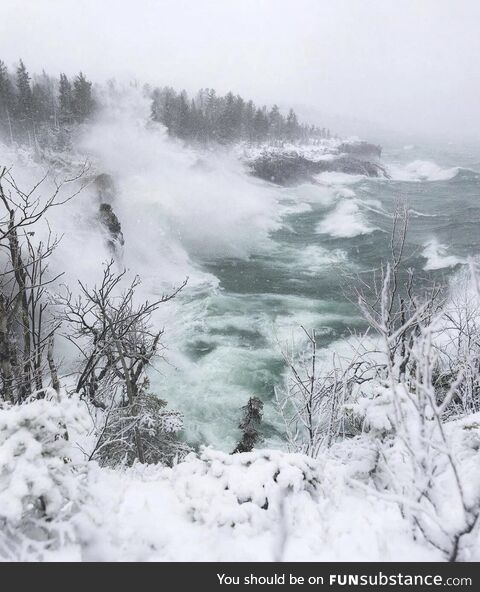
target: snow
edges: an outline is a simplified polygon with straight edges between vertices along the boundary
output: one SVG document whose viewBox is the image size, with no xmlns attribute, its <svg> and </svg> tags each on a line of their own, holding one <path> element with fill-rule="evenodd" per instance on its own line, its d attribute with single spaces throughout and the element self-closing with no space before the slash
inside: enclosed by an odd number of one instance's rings
<svg viewBox="0 0 480 592">
<path fill-rule="evenodd" d="M 434 559 L 436 554 L 414 546 L 397 510 L 390 504 L 371 499 L 347 486 L 339 474 L 336 464 L 323 466 L 302 456 L 271 451 L 261 451 L 232 456 L 212 450 L 204 450 L 200 456 L 192 458 L 172 469 L 157 467 L 137 467 L 121 473 L 108 470 L 94 470 L 91 492 L 93 498 L 77 520 L 83 540 L 79 551 L 83 560 L 122 561 L 197 561 L 346 560 L 354 558 L 361 560 L 387 560 L 399 557 L 399 544 L 403 546 L 400 554 L 406 559 Z M 287 533 L 285 542 L 280 546 L 282 529 Z"/>
<path fill-rule="evenodd" d="M 238 157 L 248 162 L 257 160 L 258 158 L 266 156 L 276 157 L 283 156 L 301 156 L 313 162 L 318 162 L 324 160 L 332 160 L 339 157 L 339 147 L 342 143 L 342 140 L 335 138 L 316 140 L 314 144 L 310 143 L 299 144 L 295 144 L 284 142 L 280 145 L 273 145 L 269 143 L 256 145 L 245 144 L 238 144 L 235 148 Z"/>
<path fill-rule="evenodd" d="M 271 450 L 264 450 L 232 455 L 206 447 L 172 468 L 155 465 L 138 465 L 122 470 L 102 468 L 95 463 L 79 460 L 74 435 L 87 419 L 80 401 L 74 397 L 69 399 L 33 401 L 18 407 L 3 406 L 0 412 L 0 520 L 4 526 L 0 535 L 0 556 L 4 559 L 78 561 L 270 561 L 274 560 L 335 561 L 442 560 L 442 552 L 412 537 L 411 525 L 402 515 L 395 497 L 373 487 L 369 476 L 376 459 L 375 430 L 389 431 L 379 409 L 388 407 L 388 400 L 377 398 L 374 406 L 364 403 L 360 413 L 367 412 L 374 430 L 335 445 L 316 460 L 303 455 Z M 465 494 L 472 499 L 480 487 L 480 414 L 448 424 L 447 429 L 463 475 L 468 475 L 469 486 Z M 453 523 L 456 519 L 450 475 L 443 465 L 438 481 L 445 493 L 438 503 L 447 505 Z M 407 480 L 410 468 L 400 449 L 394 446 L 389 454 L 392 470 L 403 471 Z M 43 521 L 35 502 L 39 495 L 45 498 L 48 516 L 54 516 L 53 522 Z M 472 543 L 470 552 L 472 561 L 479 554 Z M 64 438 L 66 419 L 69 439 Z"/>
</svg>

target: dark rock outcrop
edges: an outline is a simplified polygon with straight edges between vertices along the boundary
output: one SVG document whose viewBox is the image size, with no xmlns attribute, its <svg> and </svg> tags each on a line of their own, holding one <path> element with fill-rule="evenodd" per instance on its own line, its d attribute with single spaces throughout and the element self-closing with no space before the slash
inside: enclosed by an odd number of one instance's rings
<svg viewBox="0 0 480 592">
<path fill-rule="evenodd" d="M 102 173 L 97 176 L 94 181 L 100 203 L 112 203 L 114 199 L 116 191 L 114 182 L 112 176 L 106 173 Z"/>
<path fill-rule="evenodd" d="M 282 185 L 291 185 L 301 182 L 315 182 L 314 175 L 325 172 L 337 172 L 355 175 L 365 175 L 371 177 L 388 177 L 386 170 L 378 163 L 368 160 L 363 160 L 347 155 L 343 155 L 327 160 L 312 160 L 298 153 L 266 153 L 248 163 L 251 174 L 262 179 Z"/>
<path fill-rule="evenodd" d="M 115 200 L 116 191 L 113 179 L 110 174 L 102 173 L 95 178 L 94 183 L 96 188 L 99 201 L 99 209 L 98 218 L 100 223 L 107 233 L 107 244 L 113 255 L 117 255 L 119 248 L 123 247 L 124 243 L 124 239 L 120 222 L 113 209 L 112 204 Z"/>
<path fill-rule="evenodd" d="M 110 204 L 101 203 L 99 209 L 99 219 L 102 225 L 107 231 L 109 235 L 108 242 L 109 245 L 114 251 L 118 245 L 123 246 L 124 242 L 123 234 L 121 229 L 121 225 Z"/>
</svg>

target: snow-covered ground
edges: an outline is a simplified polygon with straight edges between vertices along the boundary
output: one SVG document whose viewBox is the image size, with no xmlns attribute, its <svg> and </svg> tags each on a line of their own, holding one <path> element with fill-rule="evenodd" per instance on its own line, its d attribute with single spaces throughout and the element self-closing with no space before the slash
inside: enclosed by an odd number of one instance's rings
<svg viewBox="0 0 480 592">
<path fill-rule="evenodd" d="M 59 401 L 54 397 L 0 410 L 0 556 L 5 560 L 144 561 L 267 561 L 278 560 L 307 561 L 432 561 L 446 559 L 441 551 L 415 535 L 408 512 L 413 503 L 387 486 L 382 490 L 372 475 L 378 462 L 375 429 L 384 429 L 384 416 L 377 410 L 367 413 L 373 431 L 335 445 L 316 460 L 303 455 L 269 450 L 232 455 L 206 448 L 170 469 L 159 465 L 136 465 L 126 470 L 111 470 L 86 461 L 81 449 L 88 421 L 84 406 L 76 397 Z M 467 498 L 478 490 L 480 482 L 480 418 L 479 414 L 447 425 L 449 442 L 462 479 L 468 475 Z M 438 515 L 447 517 L 443 526 L 447 531 L 457 519 L 457 501 L 447 463 L 440 461 L 438 479 L 443 507 Z M 397 477 L 403 474 L 406 486 L 411 475 L 408 455 L 395 443 L 387 451 L 387 465 Z M 478 533 L 465 540 L 464 559 L 479 560 Z M 67 426 L 69 439 L 64 439 Z"/>
</svg>

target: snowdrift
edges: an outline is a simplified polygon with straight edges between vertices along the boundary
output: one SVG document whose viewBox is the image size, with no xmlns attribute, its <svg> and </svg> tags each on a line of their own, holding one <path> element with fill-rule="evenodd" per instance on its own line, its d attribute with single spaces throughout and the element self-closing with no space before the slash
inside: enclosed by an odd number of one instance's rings
<svg viewBox="0 0 480 592">
<path fill-rule="evenodd" d="M 110 470 L 82 460 L 81 443 L 87 419 L 85 407 L 75 397 L 59 401 L 53 395 L 50 400 L 37 400 L 17 407 L 4 406 L 0 413 L 0 557 L 5 560 L 142 561 L 254 561 L 258 560 L 335 561 L 441 560 L 445 558 L 439 550 L 413 537 L 411 525 L 402 512 L 397 496 L 374 486 L 370 478 L 377 452 L 375 438 L 369 433 L 338 444 L 315 461 L 304 455 L 267 450 L 231 455 L 207 448 L 171 468 L 154 465 L 137 465 L 125 470 Z M 462 472 L 468 472 L 473 492 L 480 481 L 480 419 L 478 415 L 449 424 L 448 430 L 454 443 L 453 450 Z M 444 490 L 444 500 L 455 514 L 449 473 L 444 467 L 439 479 Z M 479 560 L 478 534 L 470 540 L 466 553 L 468 560 Z M 408 479 L 408 460 L 398 455 L 399 449 L 392 447 L 390 462 L 401 463 Z"/>
</svg>

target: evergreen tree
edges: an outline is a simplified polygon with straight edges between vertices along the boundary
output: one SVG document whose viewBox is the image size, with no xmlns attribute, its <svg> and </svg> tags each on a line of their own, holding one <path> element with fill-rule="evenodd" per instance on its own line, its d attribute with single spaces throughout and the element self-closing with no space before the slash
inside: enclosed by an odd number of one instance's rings
<svg viewBox="0 0 480 592">
<path fill-rule="evenodd" d="M 48 89 L 45 85 L 38 82 L 35 82 L 32 86 L 32 121 L 37 124 L 47 122 L 50 120 L 52 110 L 51 107 L 51 102 Z"/>
<path fill-rule="evenodd" d="M 254 129 L 255 107 L 253 101 L 249 100 L 245 106 L 243 116 L 243 126 L 244 138 L 250 142 L 254 141 Z"/>
<path fill-rule="evenodd" d="M 62 124 L 70 124 L 73 120 L 73 100 L 72 87 L 70 81 L 64 73 L 61 73 L 59 83 L 59 93 L 58 97 L 59 105 L 59 122 Z"/>
<path fill-rule="evenodd" d="M 254 118 L 254 138 L 257 142 L 260 141 L 264 141 L 267 137 L 269 129 L 269 122 L 266 110 L 266 106 L 261 109 L 259 107 L 256 111 Z"/>
<path fill-rule="evenodd" d="M 14 115 L 15 103 L 15 97 L 13 85 L 7 68 L 3 61 L 0 60 L 0 130 L 12 141 L 14 136 L 13 123 L 12 119 Z"/>
<path fill-rule="evenodd" d="M 20 125 L 22 132 L 30 132 L 33 128 L 33 99 L 30 81 L 30 77 L 26 68 L 22 60 L 20 60 L 19 65 L 17 69 L 16 76 L 17 95 L 16 99 L 16 117 Z"/>
<path fill-rule="evenodd" d="M 269 129 L 269 136 L 273 139 L 281 139 L 284 125 L 283 118 L 277 105 L 274 105 L 271 110 L 268 117 Z"/>
<path fill-rule="evenodd" d="M 293 109 L 290 109 L 286 121 L 286 135 L 288 140 L 292 142 L 296 140 L 298 136 L 298 122 L 297 117 Z"/>
<path fill-rule="evenodd" d="M 217 98 L 215 89 L 207 89 L 207 96 L 205 110 L 205 117 L 207 125 L 207 136 L 209 141 L 217 141 L 219 133 L 219 120 L 221 99 Z"/>
<path fill-rule="evenodd" d="M 85 75 L 81 72 L 74 78 L 73 89 L 73 114 L 76 121 L 80 123 L 84 122 L 92 116 L 94 109 L 94 103 L 92 95 L 92 83 L 86 79 Z"/>
<path fill-rule="evenodd" d="M 261 424 L 263 411 L 263 403 L 258 397 L 251 397 L 246 405 L 242 407 L 243 417 L 238 427 L 243 431 L 241 440 L 233 452 L 233 453 L 250 452 L 254 447 L 258 443 L 262 440 L 262 438 L 258 431 Z"/>
<path fill-rule="evenodd" d="M 179 94 L 176 104 L 174 122 L 174 135 L 180 138 L 185 139 L 192 136 L 191 121 L 190 114 L 191 114 L 188 102 L 188 96 L 185 90 Z"/>
<path fill-rule="evenodd" d="M 232 117 L 233 115 L 233 122 L 234 136 L 233 140 L 244 139 L 246 138 L 244 128 L 245 101 L 243 99 L 239 94 L 235 98 L 234 103 Z"/>
<path fill-rule="evenodd" d="M 225 97 L 223 102 L 224 104 L 221 113 L 219 114 L 218 129 L 218 141 L 225 144 L 232 142 L 235 138 L 235 99 L 233 94 L 230 91 Z"/>
<path fill-rule="evenodd" d="M 178 120 L 177 115 L 177 109 L 176 105 L 177 95 L 173 88 L 167 87 L 161 89 L 156 89 L 153 94 L 152 111 L 152 116 L 153 120 L 162 123 L 167 129 L 170 135 L 175 135 L 177 129 L 176 125 Z"/>
</svg>

